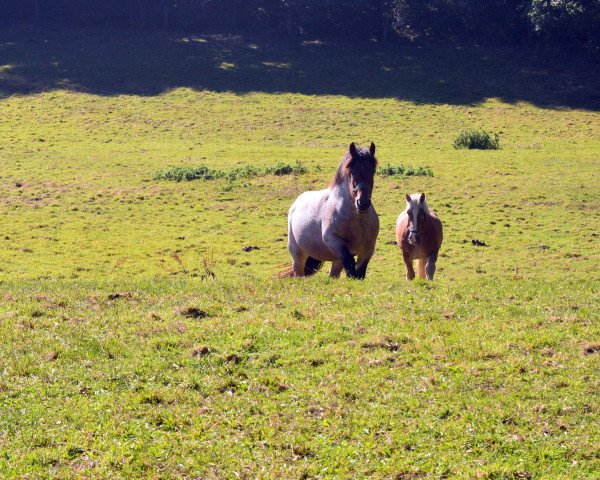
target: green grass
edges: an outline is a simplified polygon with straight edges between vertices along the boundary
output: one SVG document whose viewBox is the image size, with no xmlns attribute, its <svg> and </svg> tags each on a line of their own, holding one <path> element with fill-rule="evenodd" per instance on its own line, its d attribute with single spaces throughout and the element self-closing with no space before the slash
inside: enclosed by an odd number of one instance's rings
<svg viewBox="0 0 600 480">
<path fill-rule="evenodd" d="M 22 86 L 37 76 L 39 90 L 19 92 L 16 76 L 0 77 L 0 87 L 13 92 L 0 100 L 0 470 L 2 478 L 547 478 L 593 478 L 600 467 L 598 452 L 599 282 L 600 189 L 598 171 L 600 113 L 592 108 L 540 108 L 542 102 L 504 101 L 491 95 L 476 102 L 444 101 L 420 102 L 376 93 L 402 88 L 403 72 L 388 80 L 379 73 L 370 95 L 350 95 L 342 66 L 324 55 L 303 78 L 316 79 L 318 64 L 336 71 L 339 84 L 321 85 L 323 92 L 268 88 L 245 91 L 175 85 L 187 59 L 161 82 L 175 86 L 162 92 L 149 91 L 146 76 L 126 77 L 129 93 L 79 88 L 69 64 L 74 32 L 53 33 L 50 44 L 65 43 L 65 88 L 45 82 L 47 67 L 36 63 L 37 36 L 13 31 L 0 52 L 21 51 L 21 67 L 0 68 L 0 76 L 20 69 Z M 325 188 L 351 141 L 376 144 L 380 165 L 423 166 L 435 176 L 377 176 L 373 198 L 382 225 L 377 248 L 365 281 L 330 280 L 323 271 L 308 279 L 277 279 L 275 274 L 290 265 L 286 245 L 286 211 L 301 191 Z M 445 238 L 434 283 L 406 282 L 400 254 L 393 242 L 395 220 L 405 205 L 404 194 L 423 190 L 444 224 Z M 223 172 L 251 167 L 263 173 L 276 164 L 292 166 L 298 163 L 307 169 L 303 174 L 171 183 L 154 177 L 174 165 Z M 473 125 L 501 134 L 501 151 L 454 150 L 451 143 L 456 133 Z M 195 46 L 230 59 L 244 46 L 244 38 L 229 46 L 209 38 Z M 211 83 L 234 86 L 227 70 L 207 70 Z M 270 49 L 274 62 L 287 54 L 286 45 Z M 250 68 L 235 74 L 260 84 Z M 121 42 L 148 42 L 122 35 Z M 489 247 L 474 247 L 472 239 L 484 241 Z M 151 50 L 160 58 L 163 42 Z"/>
</svg>

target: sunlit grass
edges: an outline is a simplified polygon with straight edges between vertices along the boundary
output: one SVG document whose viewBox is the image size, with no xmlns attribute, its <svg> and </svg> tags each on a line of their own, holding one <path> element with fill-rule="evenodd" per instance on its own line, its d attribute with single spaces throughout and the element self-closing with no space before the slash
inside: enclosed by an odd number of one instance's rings
<svg viewBox="0 0 600 480">
<path fill-rule="evenodd" d="M 475 105 L 421 104 L 396 99 L 258 92 L 241 94 L 177 88 L 160 95 L 97 95 L 58 90 L 0 100 L 0 432 L 0 476 L 8 478 L 238 478 L 593 478 L 598 468 L 598 359 L 600 195 L 598 169 L 600 114 L 594 111 L 555 109 L 491 100 Z M 377 176 L 373 200 L 382 222 L 378 244 L 365 281 L 330 280 L 323 271 L 308 279 L 276 279 L 276 274 L 290 265 L 286 245 L 286 214 L 293 200 L 304 190 L 325 188 L 350 142 L 375 143 L 380 164 L 430 168 L 434 176 Z M 444 224 L 445 236 L 434 283 L 407 282 L 392 228 L 408 193 L 423 191 Z M 174 165 L 228 172 L 249 166 L 263 172 L 276 164 L 305 166 L 303 174 L 185 182 L 156 180 L 154 175 Z M 501 151 L 454 150 L 451 142 L 462 129 L 481 128 L 501 134 Z"/>
</svg>

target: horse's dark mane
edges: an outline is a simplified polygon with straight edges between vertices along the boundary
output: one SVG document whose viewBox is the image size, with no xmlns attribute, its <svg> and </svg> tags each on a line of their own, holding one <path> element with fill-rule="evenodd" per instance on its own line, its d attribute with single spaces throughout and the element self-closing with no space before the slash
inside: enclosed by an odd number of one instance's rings
<svg viewBox="0 0 600 480">
<path fill-rule="evenodd" d="M 349 176 L 351 168 L 350 169 L 349 165 L 352 159 L 352 156 L 348 150 L 343 156 L 341 162 L 335 175 L 329 184 L 329 188 L 342 184 L 346 179 Z M 376 158 L 372 156 L 367 148 L 358 148 L 357 151 L 358 155 L 362 160 L 363 162 L 366 161 L 370 162 L 374 171 L 376 168 L 378 163 Z"/>
</svg>

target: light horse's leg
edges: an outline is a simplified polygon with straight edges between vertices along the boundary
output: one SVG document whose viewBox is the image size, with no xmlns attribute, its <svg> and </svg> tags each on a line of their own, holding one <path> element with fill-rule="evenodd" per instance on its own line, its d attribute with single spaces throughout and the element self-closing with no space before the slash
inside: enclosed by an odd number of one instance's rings
<svg viewBox="0 0 600 480">
<path fill-rule="evenodd" d="M 434 275 L 436 268 L 436 263 L 438 255 L 437 251 L 428 256 L 427 259 L 427 263 L 425 269 L 426 276 L 427 280 L 433 280 Z"/>
<path fill-rule="evenodd" d="M 425 279 L 426 277 L 426 263 L 425 258 L 419 258 L 416 260 L 417 268 L 417 275 L 421 278 Z"/>
<path fill-rule="evenodd" d="M 343 269 L 343 263 L 340 261 L 334 261 L 329 272 L 329 276 L 334 278 L 338 278 L 340 276 L 341 272 Z"/>
<path fill-rule="evenodd" d="M 406 276 L 407 280 L 413 280 L 415 277 L 415 271 L 414 271 L 412 258 L 408 252 L 404 251 L 403 252 L 403 259 L 406 266 L 406 270 L 407 270 Z"/>
</svg>

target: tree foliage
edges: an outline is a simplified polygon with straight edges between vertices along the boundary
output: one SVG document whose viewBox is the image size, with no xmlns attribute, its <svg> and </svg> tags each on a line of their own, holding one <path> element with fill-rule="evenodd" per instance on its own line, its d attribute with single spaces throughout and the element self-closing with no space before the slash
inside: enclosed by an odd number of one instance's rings
<svg viewBox="0 0 600 480">
<path fill-rule="evenodd" d="M 533 39 L 552 44 L 565 43 L 599 49 L 600 45 L 600 0 L 294 0 L 102 0 L 0 0 L 0 21 L 9 22 L 29 21 L 38 23 L 57 22 L 81 25 L 109 25 L 148 29 L 186 29 L 198 31 L 221 31 L 253 33 L 283 33 L 290 36 L 310 36 L 369 39 L 387 39 L 393 36 L 414 39 L 454 40 L 474 42 L 500 43 L 529 41 Z"/>
</svg>

